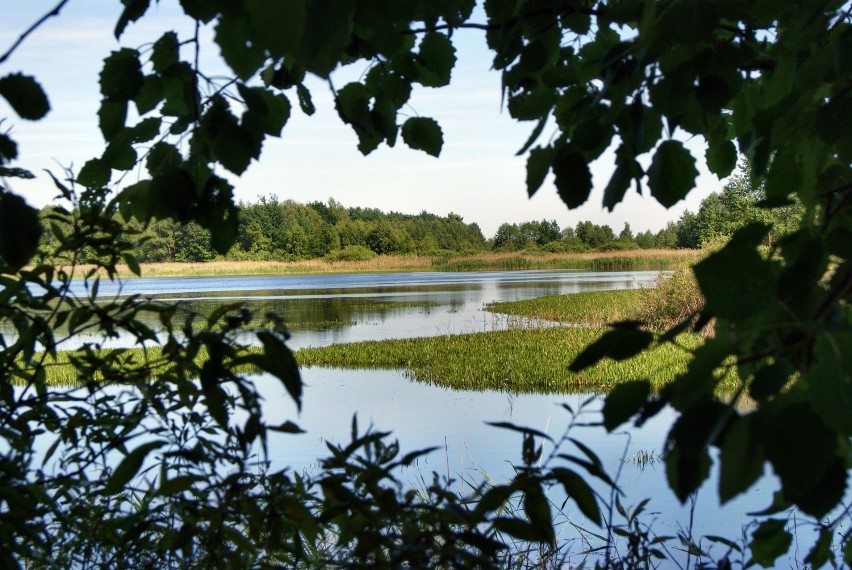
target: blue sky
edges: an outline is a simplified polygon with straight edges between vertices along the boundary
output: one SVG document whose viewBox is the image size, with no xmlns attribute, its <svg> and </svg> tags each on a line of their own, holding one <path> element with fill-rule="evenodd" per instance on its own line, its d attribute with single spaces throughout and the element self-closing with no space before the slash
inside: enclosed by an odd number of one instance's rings
<svg viewBox="0 0 852 570">
<path fill-rule="evenodd" d="M 688 209 L 695 211 L 703 198 L 723 184 L 701 167 L 696 191 L 668 211 L 648 196 L 644 197 L 631 190 L 624 202 L 610 214 L 601 207 L 602 191 L 613 168 L 613 155 L 607 152 L 592 167 L 595 189 L 587 204 L 570 211 L 560 201 L 550 178 L 532 199 L 527 198 L 525 183 L 525 157 L 515 157 L 535 124 L 515 122 L 501 106 L 499 74 L 490 70 L 491 60 L 482 32 L 459 30 L 453 35 L 459 59 L 449 88 L 416 90 L 406 113 L 438 119 L 444 131 L 444 149 L 439 159 L 406 148 L 401 141 L 393 148 L 382 147 L 365 158 L 356 150 L 357 136 L 337 118 L 330 89 L 323 80 L 310 83 L 318 110 L 312 118 L 302 115 L 292 97 L 294 112 L 280 139 L 267 140 L 261 158 L 239 179 L 233 179 L 238 199 L 248 201 L 271 194 L 301 202 L 334 198 L 347 206 L 359 206 L 414 213 L 425 210 L 442 215 L 452 212 L 480 225 L 487 238 L 493 236 L 500 223 L 554 218 L 563 227 L 585 220 L 609 224 L 618 232 L 626 221 L 635 231 L 659 229 Z M 47 118 L 34 124 L 18 120 L 0 99 L 0 117 L 8 117 L 2 128 L 11 128 L 22 158 L 16 164 L 39 174 L 35 182 L 11 181 L 12 188 L 37 207 L 48 203 L 56 193 L 44 169 L 59 173 L 64 165 L 79 168 L 87 159 L 100 154 L 102 142 L 96 118 L 99 99 L 97 79 L 103 57 L 120 46 L 111 33 L 121 8 L 119 0 L 70 0 L 61 13 L 36 31 L 0 69 L 0 76 L 18 70 L 37 77 L 47 92 L 53 109 Z M 189 32 L 191 22 L 180 17 L 177 0 L 161 0 L 143 20 L 129 27 L 120 44 L 137 47 L 154 40 L 166 29 Z M 0 4 L 0 52 L 5 51 L 20 33 L 58 2 L 54 0 L 5 1 Z M 364 69 L 336 71 L 331 77 L 337 89 Z M 215 68 L 219 50 L 210 42 L 202 51 L 203 61 Z M 686 144 L 701 166 L 704 144 L 696 139 Z M 540 141 L 546 141 L 554 132 L 545 130 Z"/>
</svg>

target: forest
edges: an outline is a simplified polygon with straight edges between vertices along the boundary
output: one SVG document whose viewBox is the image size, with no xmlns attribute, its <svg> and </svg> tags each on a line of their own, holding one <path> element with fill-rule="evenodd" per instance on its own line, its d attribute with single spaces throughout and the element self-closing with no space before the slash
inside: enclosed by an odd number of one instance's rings
<svg viewBox="0 0 852 570">
<path fill-rule="evenodd" d="M 178 262 L 203 262 L 221 259 L 248 261 L 290 261 L 322 258 L 333 261 L 362 261 L 378 255 L 401 255 L 438 256 L 496 251 L 567 253 L 645 249 L 700 248 L 722 243 L 738 229 L 752 222 L 765 222 L 772 228 L 767 243 L 795 230 L 795 221 L 802 211 L 798 203 L 774 208 L 760 207 L 766 196 L 763 186 L 751 184 L 750 165 L 744 160 L 739 170 L 720 191 L 703 200 L 697 212 L 686 212 L 676 221 L 655 232 L 645 231 L 634 233 L 628 222 L 618 233 L 608 225 L 584 221 L 561 227 L 555 219 L 501 224 L 493 237 L 486 238 L 477 223 L 467 223 L 456 213 L 441 216 L 423 211 L 416 215 L 382 211 L 375 208 L 345 207 L 333 198 L 301 204 L 291 200 L 280 200 L 276 195 L 262 196 L 256 203 L 238 203 L 239 222 L 236 244 L 224 255 L 217 254 L 212 244 L 210 231 L 194 222 L 182 224 L 172 219 L 153 219 L 143 225 L 134 219 L 120 221 L 136 244 L 135 257 L 139 263 Z M 44 227 L 50 221 L 70 231 L 71 221 L 62 223 L 62 217 L 74 214 L 49 205 L 40 212 Z M 55 232 L 42 231 L 42 252 L 48 251 Z"/>
</svg>

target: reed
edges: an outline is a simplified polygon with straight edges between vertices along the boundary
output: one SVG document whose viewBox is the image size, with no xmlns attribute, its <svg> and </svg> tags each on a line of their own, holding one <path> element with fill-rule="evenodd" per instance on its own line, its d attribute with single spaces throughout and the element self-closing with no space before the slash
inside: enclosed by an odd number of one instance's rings
<svg viewBox="0 0 852 570">
<path fill-rule="evenodd" d="M 453 257 L 441 256 L 379 256 L 365 261 L 332 261 L 321 259 L 294 261 L 248 261 L 218 260 L 201 263 L 184 263 L 174 262 L 142 264 L 142 277 L 184 277 L 207 276 L 262 275 L 292 275 L 385 272 L 509 270 L 528 269 L 626 270 L 643 269 L 663 269 L 670 268 L 695 255 L 692 250 L 637 250 L 628 252 L 554 253 L 527 252 L 519 253 L 496 253 L 488 252 Z M 119 277 L 135 277 L 126 266 L 121 265 L 117 267 Z M 74 274 L 82 276 L 92 267 L 78 265 Z"/>
</svg>

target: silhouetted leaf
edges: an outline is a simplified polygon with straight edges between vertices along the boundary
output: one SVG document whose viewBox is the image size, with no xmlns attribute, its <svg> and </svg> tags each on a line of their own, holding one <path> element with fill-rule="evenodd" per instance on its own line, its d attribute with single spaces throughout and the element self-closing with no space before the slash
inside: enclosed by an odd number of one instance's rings
<svg viewBox="0 0 852 570">
<path fill-rule="evenodd" d="M 667 140 L 660 144 L 655 153 L 652 163 L 647 171 L 649 187 L 652 195 L 659 203 L 668 208 L 672 206 L 685 197 L 688 192 L 693 188 L 698 172 L 695 167 L 695 160 L 689 152 L 679 141 Z"/>
<path fill-rule="evenodd" d="M 302 383 L 298 367 L 292 353 L 280 338 L 268 331 L 261 331 L 256 334 L 264 347 L 263 357 L 257 361 L 258 365 L 281 380 L 285 388 L 295 402 L 298 408 L 301 408 Z"/>
<path fill-rule="evenodd" d="M 48 99 L 39 83 L 32 76 L 16 73 L 0 77 L 0 94 L 21 118 L 31 120 L 38 120 L 44 117 L 50 110 Z"/>
<path fill-rule="evenodd" d="M 645 380 L 640 381 L 630 381 L 617 384 L 606 397 L 603 409 L 603 419 L 604 427 L 610 432 L 628 420 L 640 411 L 645 404 L 650 393 L 650 383 Z"/>
<path fill-rule="evenodd" d="M 116 39 L 120 39 L 128 23 L 136 21 L 144 15 L 150 4 L 150 0 L 121 0 L 125 7 L 115 26 L 114 35 Z"/>
<path fill-rule="evenodd" d="M 121 130 L 124 128 L 127 115 L 127 101 L 114 101 L 104 100 L 101 105 L 98 113 L 100 129 L 105 139 L 109 140 Z"/>
<path fill-rule="evenodd" d="M 726 434 L 721 450 L 720 462 L 719 491 L 720 500 L 724 503 L 745 491 L 761 477 L 763 473 L 764 456 L 759 434 L 754 426 L 754 416 L 747 416 L 738 419 Z"/>
<path fill-rule="evenodd" d="M 569 144 L 561 144 L 557 149 L 552 165 L 552 170 L 555 176 L 555 184 L 559 195 L 563 202 L 570 208 L 576 208 L 585 203 L 589 196 L 592 186 L 591 174 L 584 157 Z"/>
<path fill-rule="evenodd" d="M 443 134 L 441 128 L 435 120 L 430 118 L 412 117 L 407 120 L 402 126 L 401 133 L 404 141 L 411 149 L 422 150 L 431 155 L 437 157 L 440 155 L 443 143 Z"/>
<path fill-rule="evenodd" d="M 781 482 L 784 495 L 814 516 L 823 516 L 825 512 L 814 512 L 800 503 L 804 500 L 813 504 L 814 498 L 809 495 L 824 489 L 826 493 L 833 492 L 833 488 L 825 479 L 829 469 L 838 458 L 836 433 L 826 427 L 819 416 L 805 403 L 785 405 L 778 411 L 766 416 L 765 439 L 764 443 L 766 454 Z"/>
<path fill-rule="evenodd" d="M 123 491 L 125 487 L 138 472 L 142 466 L 149 453 L 163 446 L 165 442 L 157 440 L 143 444 L 138 447 L 126 455 L 107 481 L 103 491 L 107 495 L 112 495 Z"/>
<path fill-rule="evenodd" d="M 451 72 L 456 60 L 455 49 L 451 41 L 446 35 L 435 32 L 424 34 L 421 40 L 416 60 L 419 69 L 418 82 L 425 86 L 434 87 L 440 87 L 450 84 Z"/>
<path fill-rule="evenodd" d="M 36 251 L 42 231 L 37 210 L 27 205 L 23 198 L 0 189 L 0 257 L 14 269 L 18 269 L 25 265 L 32 257 Z"/>
<path fill-rule="evenodd" d="M 792 536 L 785 529 L 786 524 L 784 520 L 771 519 L 761 523 L 759 527 L 754 531 L 749 547 L 754 561 L 764 567 L 771 567 L 777 558 L 787 552 L 792 542 Z"/>
<path fill-rule="evenodd" d="M 569 366 L 569 370 L 573 372 L 579 372 L 595 364 L 604 358 L 608 357 L 614 360 L 623 360 L 633 357 L 653 343 L 654 335 L 650 332 L 637 329 L 619 328 L 607 332 L 596 341 L 584 349 Z"/>
<path fill-rule="evenodd" d="M 552 472 L 555 478 L 562 484 L 567 495 L 575 501 L 582 513 L 596 524 L 600 526 L 602 521 L 600 510 L 594 492 L 585 480 L 578 474 L 572 470 L 565 468 L 554 468 Z"/>
<path fill-rule="evenodd" d="M 138 51 L 126 48 L 113 52 L 104 61 L 102 70 L 100 74 L 100 87 L 101 93 L 107 100 L 120 102 L 134 99 L 142 88 L 144 77 L 142 73 Z"/>
<path fill-rule="evenodd" d="M 528 195 L 532 197 L 537 191 L 543 183 L 550 169 L 555 153 L 551 147 L 537 147 L 530 152 L 527 162 L 527 172 L 526 179 Z"/>
<path fill-rule="evenodd" d="M 725 319 L 736 319 L 745 318 L 761 311 L 772 298 L 776 286 L 770 261 L 763 261 L 757 250 L 769 228 L 762 224 L 750 224 L 736 232 L 728 244 L 721 250 L 712 254 L 694 266 L 694 271 L 702 292 L 706 299 L 706 307 L 712 314 Z M 749 275 L 749 279 L 738 279 L 733 276 Z"/>
<path fill-rule="evenodd" d="M 720 178 L 727 177 L 732 172 L 736 165 L 737 157 L 737 152 L 734 143 L 728 140 L 721 140 L 723 141 L 709 143 L 705 156 L 708 168 Z"/>
</svg>

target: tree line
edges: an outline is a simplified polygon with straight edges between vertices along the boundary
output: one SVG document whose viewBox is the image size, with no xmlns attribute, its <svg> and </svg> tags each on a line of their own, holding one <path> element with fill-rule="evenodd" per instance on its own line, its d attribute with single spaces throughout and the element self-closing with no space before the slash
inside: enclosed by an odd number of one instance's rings
<svg viewBox="0 0 852 570">
<path fill-rule="evenodd" d="M 770 243 L 795 229 L 803 207 L 796 202 L 767 209 L 765 191 L 762 186 L 752 186 L 749 164 L 743 163 L 739 171 L 722 190 L 703 200 L 697 212 L 688 211 L 656 232 L 646 231 L 635 233 L 627 222 L 618 234 L 609 225 L 583 221 L 562 228 L 555 219 L 501 224 L 493 237 L 486 239 L 477 223 L 467 223 L 456 213 L 441 216 L 424 211 L 415 215 L 383 211 L 374 208 L 346 207 L 332 198 L 325 202 L 316 201 L 305 204 L 264 195 L 255 203 L 238 204 L 239 223 L 236 243 L 226 255 L 227 259 L 260 261 L 279 260 L 287 261 L 322 258 L 337 260 L 362 260 L 385 254 L 429 256 L 492 251 L 517 251 L 559 253 L 644 249 L 699 248 L 723 241 L 741 227 L 753 222 L 764 222 L 772 228 L 766 240 Z M 154 220 L 145 225 L 130 220 L 130 231 L 138 233 L 137 260 L 142 263 L 211 261 L 217 257 L 209 231 L 196 223 L 181 224 L 173 219 Z M 45 246 L 54 237 L 46 231 L 41 234 Z M 46 220 L 55 208 L 42 209 L 42 219 Z"/>
</svg>

